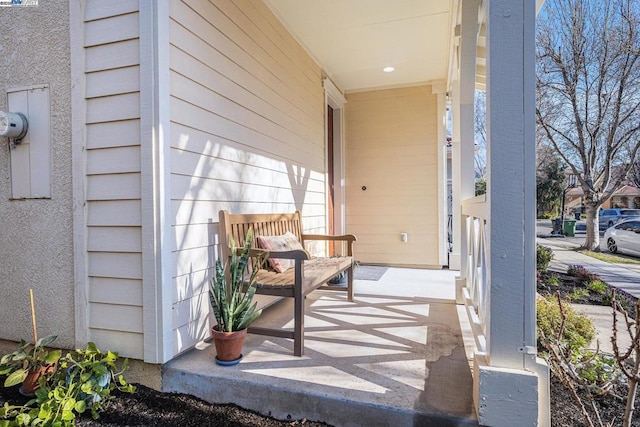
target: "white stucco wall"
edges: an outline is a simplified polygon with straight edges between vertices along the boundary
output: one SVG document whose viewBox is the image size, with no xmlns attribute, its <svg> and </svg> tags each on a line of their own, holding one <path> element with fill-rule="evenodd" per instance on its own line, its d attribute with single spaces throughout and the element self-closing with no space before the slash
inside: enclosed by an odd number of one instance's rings
<svg viewBox="0 0 640 427">
<path fill-rule="evenodd" d="M 29 288 L 34 289 L 39 335 L 58 334 L 57 346 L 74 347 L 74 320 L 72 210 L 70 104 L 71 99 L 69 37 L 68 0 L 41 0 L 39 7 L 0 7 L 0 110 L 7 110 L 7 89 L 48 83 L 50 89 L 51 121 L 51 199 L 11 201 L 10 154 L 7 138 L 0 138 L 0 305 L 0 338 L 12 340 L 32 339 L 29 298 Z"/>
</svg>

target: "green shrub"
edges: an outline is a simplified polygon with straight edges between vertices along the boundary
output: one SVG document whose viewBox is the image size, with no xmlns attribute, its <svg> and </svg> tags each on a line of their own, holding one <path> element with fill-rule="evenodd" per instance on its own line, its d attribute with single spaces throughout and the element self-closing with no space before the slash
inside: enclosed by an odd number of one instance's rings
<svg viewBox="0 0 640 427">
<path fill-rule="evenodd" d="M 587 283 L 598 280 L 601 281 L 601 278 L 595 273 L 588 271 L 584 266 L 580 265 L 571 265 L 567 270 L 568 275 L 576 277 L 582 283 Z"/>
<path fill-rule="evenodd" d="M 560 280 L 558 276 L 553 274 L 548 276 L 547 281 L 548 285 L 551 286 L 556 287 L 560 285 Z"/>
<path fill-rule="evenodd" d="M 583 288 L 574 288 L 573 292 L 570 294 L 568 298 L 573 301 L 578 300 L 579 300 L 584 297 L 588 297 L 589 296 L 589 292 L 587 289 Z"/>
<path fill-rule="evenodd" d="M 563 333 L 561 339 L 573 351 L 580 350 L 589 344 L 595 336 L 595 330 L 589 318 L 576 312 L 571 307 L 568 302 L 563 302 L 563 310 L 566 316 L 566 320 Z M 558 301 L 555 297 L 549 296 L 549 297 L 537 299 L 537 331 L 539 336 L 543 335 L 549 339 L 554 339 L 558 335 L 562 320 Z"/>
<path fill-rule="evenodd" d="M 536 268 L 541 271 L 546 271 L 548 268 L 548 266 L 553 257 L 553 252 L 551 248 L 539 245 L 536 245 Z"/>
<path fill-rule="evenodd" d="M 579 376 L 586 381 L 589 385 L 593 385 L 601 387 L 608 383 L 622 379 L 622 372 L 616 363 L 613 355 L 598 353 L 597 354 L 591 351 L 577 351 L 572 353 L 571 361 Z"/>
<path fill-rule="evenodd" d="M 607 284 L 600 280 L 594 280 L 587 282 L 586 287 L 589 290 L 595 293 L 604 295 L 607 292 L 608 288 Z"/>
<path fill-rule="evenodd" d="M 544 213 L 538 216 L 538 219 L 550 219 L 554 217 L 555 215 L 553 213 L 547 212 L 548 213 Z"/>
</svg>

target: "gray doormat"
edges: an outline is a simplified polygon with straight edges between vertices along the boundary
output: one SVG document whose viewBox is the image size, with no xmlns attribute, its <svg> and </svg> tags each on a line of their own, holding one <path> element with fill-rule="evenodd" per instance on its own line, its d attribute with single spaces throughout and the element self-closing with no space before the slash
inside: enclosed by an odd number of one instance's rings
<svg viewBox="0 0 640 427">
<path fill-rule="evenodd" d="M 365 266 L 361 265 L 354 268 L 354 279 L 359 280 L 365 280 L 378 281 L 385 273 L 389 268 L 385 266 Z"/>
</svg>

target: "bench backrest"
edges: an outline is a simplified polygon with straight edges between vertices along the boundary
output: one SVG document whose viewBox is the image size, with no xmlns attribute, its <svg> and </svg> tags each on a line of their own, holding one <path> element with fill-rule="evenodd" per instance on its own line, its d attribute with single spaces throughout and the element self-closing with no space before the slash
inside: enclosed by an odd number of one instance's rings
<svg viewBox="0 0 640 427">
<path fill-rule="evenodd" d="M 231 214 L 224 209 L 219 212 L 219 234 L 221 254 L 223 261 L 229 258 L 230 252 L 228 236 L 232 236 L 237 246 L 243 245 L 245 241 L 247 231 L 252 227 L 254 231 L 254 241 L 251 247 L 258 248 L 256 240 L 256 236 L 271 236 L 282 235 L 288 231 L 296 235 L 298 241 L 304 245 L 302 238 L 302 225 L 300 212 L 290 213 L 262 214 Z"/>
</svg>

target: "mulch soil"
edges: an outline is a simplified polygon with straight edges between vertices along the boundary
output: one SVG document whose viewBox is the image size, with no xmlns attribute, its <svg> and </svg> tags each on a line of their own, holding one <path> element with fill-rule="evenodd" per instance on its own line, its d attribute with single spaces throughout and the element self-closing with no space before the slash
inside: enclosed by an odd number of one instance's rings
<svg viewBox="0 0 640 427">
<path fill-rule="evenodd" d="M 593 292 L 588 290 L 584 282 L 573 276 L 559 272 L 546 271 L 540 273 L 538 280 L 538 293 L 543 296 L 556 296 L 558 292 L 562 298 L 577 304 L 610 305 L 610 294 Z M 552 374 L 550 388 L 551 410 L 551 425 L 559 427 L 569 427 L 588 426 L 575 398 L 569 389 L 565 386 Z M 613 426 L 621 426 L 625 409 L 628 387 L 623 383 L 611 394 L 595 398 L 595 403 L 604 426 L 611 421 Z M 617 298 L 630 306 L 635 300 L 627 294 L 618 294 Z M 640 426 L 640 412 L 635 410 L 632 419 L 632 426 Z M 578 394 L 584 398 L 586 393 L 578 389 Z M 636 395 L 636 408 L 640 404 Z M 553 276 L 556 280 L 549 280 Z M 597 418 L 593 417 L 594 423 Z M 553 285 L 548 284 L 553 281 Z"/>
<path fill-rule="evenodd" d="M 132 394 L 115 391 L 114 396 L 107 409 L 97 420 L 91 420 L 90 414 L 76 419 L 76 426 L 85 427 L 109 427 L 113 426 L 160 427 L 228 427 L 257 426 L 274 427 L 297 426 L 314 427 L 327 426 L 327 424 L 305 420 L 291 420 L 283 421 L 261 415 L 234 405 L 222 404 L 211 404 L 189 395 L 174 393 L 162 393 L 136 383 L 136 392 Z M 29 398 L 22 397 L 17 386 L 10 388 L 0 388 L 0 406 L 7 402 L 14 404 L 25 404 Z"/>
</svg>

